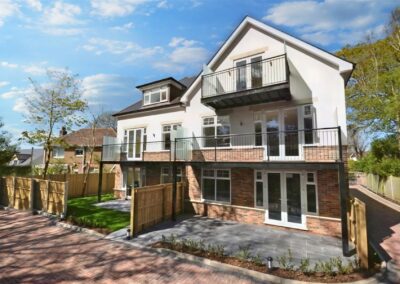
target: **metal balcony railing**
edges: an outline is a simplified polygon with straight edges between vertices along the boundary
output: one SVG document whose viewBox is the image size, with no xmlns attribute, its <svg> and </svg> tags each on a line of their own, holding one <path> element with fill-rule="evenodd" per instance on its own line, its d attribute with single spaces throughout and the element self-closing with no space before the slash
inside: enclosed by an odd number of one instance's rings
<svg viewBox="0 0 400 284">
<path fill-rule="evenodd" d="M 335 162 L 342 161 L 341 134 L 339 126 L 334 128 L 328 128 L 282 131 L 260 133 L 240 134 L 235 134 L 216 136 L 210 136 L 178 138 L 174 141 L 150 141 L 142 143 L 132 143 L 103 145 L 102 162 L 141 161 L 174 161 L 197 162 L 263 162 L 286 161 L 323 162 Z"/>
<path fill-rule="evenodd" d="M 285 54 L 269 58 L 220 71 L 208 74 L 202 76 L 202 98 L 207 98 L 230 93 L 244 91 L 269 86 L 285 83 L 289 81 L 289 71 L 286 54 Z"/>
</svg>

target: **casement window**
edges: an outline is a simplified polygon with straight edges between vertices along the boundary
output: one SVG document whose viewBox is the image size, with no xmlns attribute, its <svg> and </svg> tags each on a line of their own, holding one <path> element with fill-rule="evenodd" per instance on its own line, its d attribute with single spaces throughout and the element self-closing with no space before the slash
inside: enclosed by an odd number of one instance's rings
<svg viewBox="0 0 400 284">
<path fill-rule="evenodd" d="M 146 105 L 153 104 L 157 103 L 164 102 L 168 101 L 168 87 L 160 87 L 162 88 L 157 88 L 145 91 L 144 93 L 144 97 L 143 104 Z"/>
<path fill-rule="evenodd" d="M 264 198 L 263 191 L 264 193 L 263 186 L 262 171 L 256 171 L 255 176 L 256 174 L 255 181 L 255 206 L 258 207 L 264 207 Z"/>
<path fill-rule="evenodd" d="M 128 152 L 128 148 L 129 144 L 132 148 L 135 141 L 133 141 L 134 130 L 124 130 L 123 142 L 121 152 L 126 153 Z M 147 139 L 147 135 L 146 128 L 143 128 L 143 151 L 147 150 L 146 149 Z"/>
<path fill-rule="evenodd" d="M 314 142 L 314 135 L 313 130 L 315 126 L 314 125 L 314 115 L 313 106 L 311 105 L 306 105 L 304 106 L 303 107 L 303 114 L 304 134 L 304 140 L 305 144 L 313 144 Z"/>
<path fill-rule="evenodd" d="M 316 180 L 316 174 L 312 172 L 308 172 L 307 174 L 306 172 L 306 185 L 307 205 L 307 212 L 310 213 L 315 214 L 318 212 L 318 208 Z"/>
<path fill-rule="evenodd" d="M 262 123 L 261 121 L 257 121 L 254 123 L 255 139 L 255 146 L 262 146 Z"/>
<path fill-rule="evenodd" d="M 215 147 L 213 146 L 222 147 L 230 147 L 230 127 L 229 116 L 220 116 L 216 117 L 214 116 L 212 117 L 207 117 L 203 118 L 202 130 L 204 138 L 203 143 L 203 147 Z"/>
<path fill-rule="evenodd" d="M 53 150 L 53 158 L 64 158 L 64 149 L 60 147 L 54 147 Z"/>
<path fill-rule="evenodd" d="M 168 125 L 163 125 L 162 128 L 162 133 L 163 149 L 166 150 L 170 150 L 171 148 L 171 131 L 175 131 L 179 129 L 181 126 L 181 124 L 170 124 Z"/>
<path fill-rule="evenodd" d="M 84 152 L 83 148 L 76 148 L 75 151 L 75 156 L 83 156 Z"/>
<path fill-rule="evenodd" d="M 231 185 L 230 170 L 226 169 L 202 169 L 202 198 L 205 200 L 230 203 L 231 195 Z"/>
<path fill-rule="evenodd" d="M 172 176 L 172 168 L 170 167 L 162 167 L 161 169 L 161 173 L 160 180 L 161 184 L 170 183 L 173 181 Z M 181 167 L 177 167 L 176 172 L 176 180 L 177 182 L 181 182 L 182 180 L 182 169 Z"/>
</svg>

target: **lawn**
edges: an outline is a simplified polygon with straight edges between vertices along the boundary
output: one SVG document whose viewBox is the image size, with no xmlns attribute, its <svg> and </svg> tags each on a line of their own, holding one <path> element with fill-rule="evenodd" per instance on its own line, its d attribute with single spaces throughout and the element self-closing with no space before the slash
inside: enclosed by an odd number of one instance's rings
<svg viewBox="0 0 400 284">
<path fill-rule="evenodd" d="M 67 219 L 68 222 L 76 225 L 95 229 L 103 233 L 108 233 L 127 227 L 130 222 L 130 214 L 127 212 L 122 212 L 98 207 L 94 205 L 97 201 L 97 196 L 89 196 L 91 197 L 75 198 L 68 200 Z M 115 199 L 112 194 L 102 195 L 102 202 Z"/>
</svg>

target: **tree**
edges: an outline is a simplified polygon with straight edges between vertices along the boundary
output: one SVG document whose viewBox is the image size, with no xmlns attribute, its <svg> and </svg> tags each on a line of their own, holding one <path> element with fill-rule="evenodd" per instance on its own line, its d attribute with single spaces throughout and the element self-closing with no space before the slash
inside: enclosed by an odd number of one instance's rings
<svg viewBox="0 0 400 284">
<path fill-rule="evenodd" d="M 373 36 L 369 36 L 365 42 L 352 46 L 345 47 L 336 54 L 347 59 L 357 64 L 346 92 L 346 97 L 348 109 L 348 116 L 351 124 L 355 125 L 369 133 L 374 133 L 378 132 L 388 135 L 394 134 L 398 140 L 399 150 L 400 148 L 400 27 L 400 9 L 398 8 L 393 11 L 388 28 L 387 36 L 383 39 L 374 41 Z"/>
<path fill-rule="evenodd" d="M 59 136 L 56 130 L 60 129 L 64 127 L 69 130 L 75 125 L 79 126 L 86 121 L 80 114 L 87 108 L 86 102 L 82 100 L 82 91 L 77 75 L 73 75 L 66 71 L 47 71 L 48 83 L 44 84 L 40 84 L 36 81 L 30 78 L 29 79 L 33 87 L 35 95 L 25 98 L 28 113 L 26 117 L 27 122 L 35 127 L 33 131 L 24 131 L 22 134 L 24 139 L 30 143 L 43 145 L 46 152 L 45 159 L 45 164 L 43 172 L 43 178 L 46 178 L 53 148 L 56 145 L 63 145 L 62 137 Z"/>
<path fill-rule="evenodd" d="M 4 125 L 4 124 L 0 118 L 0 171 L 1 173 L 3 167 L 9 162 L 10 162 L 13 157 L 16 153 L 17 147 L 11 143 L 11 141 L 9 133 L 1 129 Z"/>
<path fill-rule="evenodd" d="M 116 118 L 112 116 L 112 112 L 101 112 L 96 118 L 96 123 L 97 128 L 112 128 L 115 130 L 117 130 L 117 120 Z M 93 120 L 89 122 L 88 127 L 92 127 Z"/>
<path fill-rule="evenodd" d="M 350 148 L 350 151 L 354 153 L 355 154 L 357 158 L 362 158 L 367 149 L 368 144 L 366 140 L 365 136 L 363 132 L 363 129 L 351 124 L 348 127 L 348 144 Z"/>
</svg>

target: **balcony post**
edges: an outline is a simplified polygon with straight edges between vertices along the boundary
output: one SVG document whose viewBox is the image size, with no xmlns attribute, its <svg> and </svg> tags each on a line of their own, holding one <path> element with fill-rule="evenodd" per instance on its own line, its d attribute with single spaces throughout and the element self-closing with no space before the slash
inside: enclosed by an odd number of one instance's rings
<svg viewBox="0 0 400 284">
<path fill-rule="evenodd" d="M 103 163 L 101 159 L 100 163 L 99 168 L 100 166 L 99 171 L 98 189 L 98 202 L 101 202 L 102 186 L 103 167 Z"/>
<path fill-rule="evenodd" d="M 214 160 L 216 163 L 217 159 L 217 138 L 214 138 Z"/>
<path fill-rule="evenodd" d="M 176 173 L 177 175 L 176 158 L 176 146 L 177 138 L 175 138 L 174 143 L 174 159 L 172 162 L 172 178 L 173 176 L 172 185 L 172 221 L 176 221 L 176 206 L 177 184 L 177 180 Z"/>
<path fill-rule="evenodd" d="M 339 161 L 342 162 L 343 162 L 343 154 L 342 143 L 341 128 L 339 125 L 337 129 L 338 133 L 338 138 L 339 154 Z"/>
</svg>

